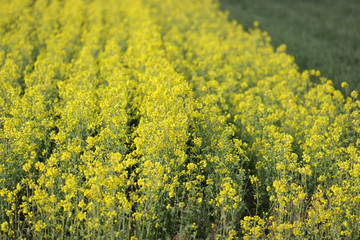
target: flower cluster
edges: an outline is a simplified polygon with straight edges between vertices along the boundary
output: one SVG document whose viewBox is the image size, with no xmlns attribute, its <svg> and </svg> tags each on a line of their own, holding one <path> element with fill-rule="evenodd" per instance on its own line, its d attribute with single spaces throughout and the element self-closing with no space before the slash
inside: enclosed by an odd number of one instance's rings
<svg viewBox="0 0 360 240">
<path fill-rule="evenodd" d="M 316 70 L 299 71 L 292 57 L 286 54 L 286 45 L 274 49 L 266 32 L 261 31 L 258 22 L 247 32 L 237 22 L 230 22 L 214 0 L 109 0 L 106 5 L 100 0 L 14 0 L 1 3 L 0 17 L 0 239 L 220 239 L 302 239 L 306 238 L 355 239 L 360 238 L 360 113 L 356 90 L 345 96 Z M 342 88 L 349 88 L 344 81 Z"/>
</svg>

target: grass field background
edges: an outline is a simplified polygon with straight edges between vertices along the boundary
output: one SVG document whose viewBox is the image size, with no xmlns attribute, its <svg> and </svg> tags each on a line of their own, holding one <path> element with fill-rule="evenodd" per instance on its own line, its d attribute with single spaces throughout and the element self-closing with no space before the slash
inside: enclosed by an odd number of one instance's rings
<svg viewBox="0 0 360 240">
<path fill-rule="evenodd" d="M 283 43 L 287 45 L 287 52 L 294 57 L 301 70 L 308 69 L 316 69 L 320 70 L 323 76 L 334 81 L 335 87 L 339 89 L 342 82 L 344 81 L 348 82 L 351 89 L 360 90 L 360 1 L 356 0 L 303 0 L 299 1 L 293 0 L 221 0 L 221 8 L 230 12 L 230 19 L 235 19 L 247 29 L 252 26 L 255 20 L 260 21 L 260 28 L 268 32 L 272 39 L 272 44 L 276 47 Z"/>
</svg>

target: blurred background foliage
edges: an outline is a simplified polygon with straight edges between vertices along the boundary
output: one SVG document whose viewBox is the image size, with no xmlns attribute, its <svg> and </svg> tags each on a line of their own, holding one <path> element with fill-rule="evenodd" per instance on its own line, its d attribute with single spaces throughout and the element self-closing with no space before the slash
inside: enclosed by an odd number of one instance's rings
<svg viewBox="0 0 360 240">
<path fill-rule="evenodd" d="M 360 90 L 360 0 L 248 0 L 220 0 L 222 10 L 229 10 L 229 19 L 236 20 L 246 28 L 252 27 L 255 20 L 259 21 L 261 29 L 268 32 L 272 39 L 273 46 L 276 47 L 283 43 L 287 45 L 287 53 L 295 57 L 295 60 L 301 70 L 310 69 L 316 69 L 321 71 L 321 75 L 333 81 L 336 88 L 340 89 L 341 83 L 345 81 L 349 83 L 350 90 Z"/>
</svg>

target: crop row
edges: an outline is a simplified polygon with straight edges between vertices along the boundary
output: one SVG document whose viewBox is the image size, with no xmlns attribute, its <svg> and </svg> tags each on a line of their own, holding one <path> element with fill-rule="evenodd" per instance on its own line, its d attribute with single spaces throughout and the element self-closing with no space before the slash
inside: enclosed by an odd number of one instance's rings
<svg viewBox="0 0 360 240">
<path fill-rule="evenodd" d="M 48 0 L 26 1 L 4 1 L 1 11 L 0 32 L 0 236 L 4 238 L 33 239 L 208 239 L 268 238 L 279 239 L 330 238 L 358 238 L 360 234 L 360 213 L 359 102 L 355 91 L 345 96 L 317 71 L 311 70 L 300 73 L 292 57 L 286 54 L 286 47 L 272 48 L 269 36 L 258 28 L 258 23 L 247 33 L 237 22 L 228 22 L 226 13 L 220 12 L 217 4 L 210 0 L 192 1 L 153 0 L 93 1 Z"/>
</svg>

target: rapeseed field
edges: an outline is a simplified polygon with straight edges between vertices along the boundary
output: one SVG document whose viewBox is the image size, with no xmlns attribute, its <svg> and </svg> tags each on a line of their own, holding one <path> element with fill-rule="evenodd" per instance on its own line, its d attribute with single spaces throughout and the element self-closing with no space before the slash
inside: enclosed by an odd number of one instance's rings
<svg viewBox="0 0 360 240">
<path fill-rule="evenodd" d="M 230 22 L 226 14 L 220 11 L 217 2 L 212 0 L 107 0 L 0 0 L 0 238 L 5 239 L 329 239 L 356 239 L 360 237 L 360 117 L 358 93 L 347 91 L 345 96 L 317 70 L 300 71 L 284 45 L 274 48 L 267 33 L 260 30 L 258 21 L 248 32 L 236 22 Z M 341 87 L 348 89 L 345 80 Z"/>
</svg>

